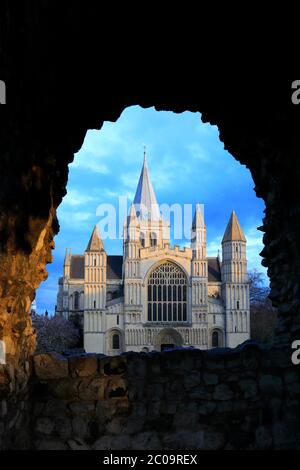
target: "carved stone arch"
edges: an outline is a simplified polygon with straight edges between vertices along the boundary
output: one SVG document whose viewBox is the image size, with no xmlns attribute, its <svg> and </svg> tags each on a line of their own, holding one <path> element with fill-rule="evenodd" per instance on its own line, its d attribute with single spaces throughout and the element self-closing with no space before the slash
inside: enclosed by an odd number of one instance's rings
<svg viewBox="0 0 300 470">
<path fill-rule="evenodd" d="M 223 329 L 218 327 L 215 327 L 211 329 L 209 333 L 209 345 L 211 348 L 218 347 L 224 347 L 224 333 Z"/>
<path fill-rule="evenodd" d="M 181 347 L 183 344 L 183 339 L 181 335 L 176 329 L 172 328 L 164 328 L 155 336 L 154 346 L 157 351 L 161 351 L 162 345 L 173 345 L 173 347 Z"/>
<path fill-rule="evenodd" d="M 169 257 L 166 257 L 161 260 L 160 260 L 149 267 L 144 277 L 143 283 L 143 287 L 146 286 L 148 281 L 149 277 L 154 270 L 162 264 L 166 263 L 167 262 L 172 263 L 182 270 L 184 273 L 186 277 L 189 286 L 191 285 L 190 282 L 190 275 L 187 271 L 185 267 L 176 260 L 173 259 Z"/>
</svg>

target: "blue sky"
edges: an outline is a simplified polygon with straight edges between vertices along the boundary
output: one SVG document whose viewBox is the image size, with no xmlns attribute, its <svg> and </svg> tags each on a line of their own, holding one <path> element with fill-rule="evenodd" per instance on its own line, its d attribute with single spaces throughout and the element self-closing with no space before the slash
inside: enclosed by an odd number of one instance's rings
<svg viewBox="0 0 300 470">
<path fill-rule="evenodd" d="M 248 269 L 257 269 L 266 274 L 266 270 L 261 265 L 262 233 L 256 229 L 262 224 L 264 205 L 263 201 L 257 198 L 253 189 L 254 185 L 250 172 L 229 154 L 220 140 L 217 126 L 202 123 L 200 114 L 187 112 L 180 114 L 168 112 L 158 112 L 151 108 L 146 109 L 137 106 L 125 109 L 116 123 L 105 122 L 101 130 L 88 130 L 83 146 L 69 166 L 68 192 L 58 210 L 60 232 L 55 239 L 54 262 L 47 266 L 49 277 L 38 289 L 36 299 L 38 312 L 48 311 L 52 313 L 56 302 L 57 282 L 63 271 L 63 261 L 66 247 L 71 247 L 74 254 L 84 252 L 94 225 L 100 221 L 100 217 L 96 213 L 99 204 L 109 203 L 117 207 L 119 196 L 127 196 L 129 205 L 134 196 L 143 160 L 143 146 L 146 145 L 150 173 L 158 203 L 195 204 L 199 202 L 204 205 L 205 220 L 207 228 L 207 255 L 217 256 L 217 250 L 221 248 L 221 240 L 232 210 L 236 211 L 238 218 L 247 238 Z M 122 241 L 118 239 L 106 239 L 104 243 L 108 254 L 122 254 Z M 175 242 L 182 245 L 187 245 L 189 241 L 185 239 Z"/>
</svg>

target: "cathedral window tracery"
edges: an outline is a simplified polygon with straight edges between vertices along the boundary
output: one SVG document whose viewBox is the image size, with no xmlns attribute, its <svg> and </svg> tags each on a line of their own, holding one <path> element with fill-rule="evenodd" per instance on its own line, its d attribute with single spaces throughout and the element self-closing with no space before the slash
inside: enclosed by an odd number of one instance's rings
<svg viewBox="0 0 300 470">
<path fill-rule="evenodd" d="M 148 281 L 147 294 L 148 292 L 148 300 L 147 304 L 148 310 L 148 321 L 155 322 L 187 322 L 187 280 L 183 270 L 176 265 L 170 262 L 165 262 L 152 271 Z"/>
</svg>

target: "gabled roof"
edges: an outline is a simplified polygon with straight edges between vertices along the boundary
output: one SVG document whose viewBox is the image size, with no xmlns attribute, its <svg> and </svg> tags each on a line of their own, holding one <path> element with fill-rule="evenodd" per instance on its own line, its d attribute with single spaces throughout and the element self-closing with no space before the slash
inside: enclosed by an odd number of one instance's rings
<svg viewBox="0 0 300 470">
<path fill-rule="evenodd" d="M 137 215 L 140 219 L 160 220 L 160 213 L 156 198 L 153 187 L 151 181 L 147 164 L 146 154 L 144 151 L 144 158 L 143 165 L 140 176 L 136 192 L 134 199 L 134 204 L 136 209 Z"/>
<path fill-rule="evenodd" d="M 234 211 L 232 211 L 230 218 L 223 237 L 222 242 L 235 241 L 242 241 L 246 242 L 246 239 L 243 232 L 236 215 Z"/>
<path fill-rule="evenodd" d="M 122 273 L 123 255 L 111 255 L 107 257 L 107 280 L 115 280 L 122 279 Z M 84 255 L 71 255 L 70 278 L 75 279 L 80 279 L 84 280 Z M 221 282 L 221 272 L 220 265 L 218 257 L 208 257 L 208 282 Z"/>
<path fill-rule="evenodd" d="M 96 224 L 93 230 L 93 231 L 86 249 L 86 251 L 104 251 L 104 247 L 98 228 Z"/>
<path fill-rule="evenodd" d="M 70 278 L 75 279 L 84 279 L 84 255 L 73 255 L 71 256 L 70 267 Z"/>
</svg>

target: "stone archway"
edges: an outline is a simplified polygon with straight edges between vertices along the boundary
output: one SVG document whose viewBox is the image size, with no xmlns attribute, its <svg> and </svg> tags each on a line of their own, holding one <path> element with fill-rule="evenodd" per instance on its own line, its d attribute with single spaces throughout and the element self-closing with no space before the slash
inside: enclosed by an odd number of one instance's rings
<svg viewBox="0 0 300 470">
<path fill-rule="evenodd" d="M 159 34 L 153 35 L 138 34 L 139 42 L 126 40 L 126 35 L 116 21 L 109 34 L 117 45 L 112 51 L 106 51 L 107 37 L 99 38 L 99 18 L 103 19 L 102 5 L 92 8 L 61 6 L 47 0 L 39 3 L 24 2 L 16 8 L 12 2 L 4 2 L 0 23 L 1 40 L 0 59 L 7 69 L 1 79 L 7 80 L 7 104 L 0 117 L 0 173 L 3 177 L 0 194 L 0 340 L 5 342 L 7 366 L 3 365 L 0 374 L 4 396 L 10 397 L 18 393 L 20 404 L 31 372 L 30 359 L 34 350 L 35 337 L 30 318 L 30 307 L 35 290 L 47 275 L 45 266 L 52 260 L 53 238 L 59 231 L 56 210 L 66 192 L 68 165 L 81 146 L 87 129 L 101 127 L 104 120 L 115 121 L 124 108 L 133 104 L 178 112 L 189 110 L 202 112 L 202 120 L 218 126 L 224 146 L 238 160 L 249 167 L 255 183 L 256 194 L 264 199 L 266 208 L 263 226 L 265 247 L 261 254 L 271 280 L 271 298 L 279 310 L 280 321 L 276 337 L 277 343 L 290 347 L 292 340 L 300 337 L 300 253 L 299 196 L 300 174 L 299 107 L 291 102 L 291 81 L 269 73 L 255 79 L 249 74 L 229 73 L 234 59 L 224 72 L 220 66 L 212 81 L 211 57 L 215 57 L 215 50 L 201 58 L 201 73 L 199 73 L 198 42 L 179 34 L 177 39 L 171 31 L 167 50 Z M 263 63 L 272 46 L 279 62 L 274 34 L 271 42 L 258 41 L 259 47 L 251 56 L 255 58 L 255 71 L 260 55 Z M 12 399 L 7 415 L 22 415 L 22 410 Z M 15 439 L 15 428 L 4 423 L 6 441 Z M 144 64 L 150 61 L 151 65 L 141 79 L 141 49 Z M 269 21 L 269 16 L 261 16 L 263 32 L 267 23 L 277 25 Z M 137 37 L 133 28 L 123 21 L 124 29 Z M 188 30 L 198 38 L 199 30 L 196 24 Z M 247 70 L 251 70 L 251 59 L 246 53 Z M 166 37 L 167 22 L 163 22 L 163 38 Z M 101 51 L 101 68 L 95 59 Z M 80 67 L 83 59 L 90 67 Z M 151 44 L 142 43 L 150 38 Z"/>
<path fill-rule="evenodd" d="M 155 349 L 158 351 L 162 351 L 162 350 L 167 348 L 168 347 L 170 348 L 181 347 L 183 343 L 183 340 L 181 335 L 178 331 L 173 328 L 163 328 L 157 335 L 155 341 Z"/>
</svg>

